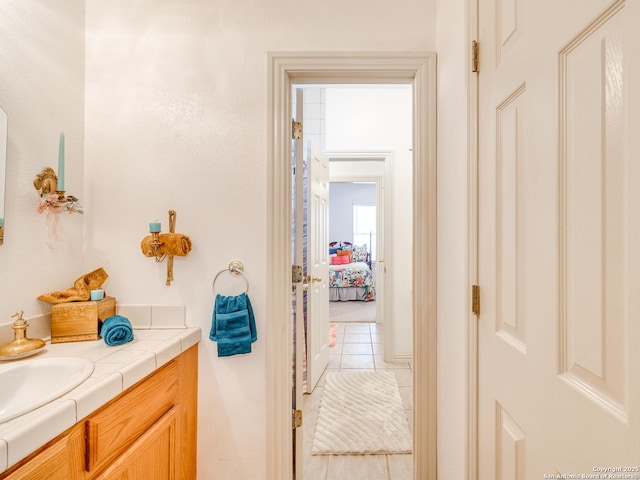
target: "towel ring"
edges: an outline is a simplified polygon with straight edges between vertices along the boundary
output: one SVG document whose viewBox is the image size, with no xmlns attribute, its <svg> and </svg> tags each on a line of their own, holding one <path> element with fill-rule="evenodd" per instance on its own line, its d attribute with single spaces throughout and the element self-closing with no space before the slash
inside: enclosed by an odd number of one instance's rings
<svg viewBox="0 0 640 480">
<path fill-rule="evenodd" d="M 249 284 L 248 279 L 244 272 L 244 265 L 239 261 L 230 261 L 228 268 L 222 270 L 217 273 L 212 283 L 212 289 L 214 294 L 216 294 L 215 286 L 218 278 L 223 273 L 227 272 L 235 276 L 242 275 L 246 283 L 246 288 L 244 293 L 247 293 L 249 289 Z"/>
</svg>

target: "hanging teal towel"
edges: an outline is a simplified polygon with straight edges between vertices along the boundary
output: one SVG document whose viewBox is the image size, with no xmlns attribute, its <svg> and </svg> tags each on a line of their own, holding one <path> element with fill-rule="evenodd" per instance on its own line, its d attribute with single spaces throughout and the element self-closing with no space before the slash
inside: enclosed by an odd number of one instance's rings
<svg viewBox="0 0 640 480">
<path fill-rule="evenodd" d="M 133 329 L 128 319 L 122 316 L 114 315 L 105 319 L 101 326 L 100 332 L 106 344 L 112 346 L 121 345 L 133 341 L 134 337 L 133 333 Z"/>
<path fill-rule="evenodd" d="M 245 292 L 236 296 L 228 296 L 216 295 L 215 304 L 212 319 L 211 331 L 209 336 L 210 340 L 217 342 L 217 352 L 219 357 L 224 357 L 251 352 L 251 344 L 257 340 L 257 334 L 254 313 L 249 299 Z"/>
</svg>

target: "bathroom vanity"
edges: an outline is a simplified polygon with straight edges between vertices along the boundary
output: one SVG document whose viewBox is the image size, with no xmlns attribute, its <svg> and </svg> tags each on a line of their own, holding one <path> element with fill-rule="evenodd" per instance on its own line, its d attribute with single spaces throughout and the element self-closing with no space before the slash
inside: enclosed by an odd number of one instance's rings
<svg viewBox="0 0 640 480">
<path fill-rule="evenodd" d="M 0 474 L 1 480 L 78 480 L 124 478 L 165 479 L 196 479 L 197 373 L 199 329 L 183 330 L 137 333 L 138 341 L 113 351 L 99 342 L 82 342 L 96 347 L 74 345 L 79 355 L 98 356 L 106 354 L 95 362 L 95 371 L 87 382 L 56 401 L 57 407 L 46 406 L 0 425 L 0 449 L 0 455 L 6 454 L 8 468 Z M 36 442 L 42 442 L 42 437 L 38 438 L 38 431 L 53 432 L 56 425 L 61 425 L 58 415 L 68 418 L 67 409 L 75 404 L 77 421 L 16 462 L 31 437 Z M 50 345 L 48 355 L 67 354 L 73 351 L 72 347 L 57 349 L 57 345 Z M 121 387 L 120 394 L 114 391 L 119 379 Z M 49 425 L 36 425 L 48 418 Z"/>
</svg>

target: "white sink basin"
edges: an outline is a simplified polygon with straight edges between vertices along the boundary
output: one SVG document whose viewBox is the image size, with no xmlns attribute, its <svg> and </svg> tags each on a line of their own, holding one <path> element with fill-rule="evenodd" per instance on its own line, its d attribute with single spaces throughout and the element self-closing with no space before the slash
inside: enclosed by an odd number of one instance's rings
<svg viewBox="0 0 640 480">
<path fill-rule="evenodd" d="M 90 376 L 94 368 L 93 362 L 84 358 L 68 357 L 44 357 L 31 359 L 15 361 L 9 364 L 0 365 L 0 423 L 10 420 L 52 401 L 68 392 L 80 384 Z"/>
</svg>

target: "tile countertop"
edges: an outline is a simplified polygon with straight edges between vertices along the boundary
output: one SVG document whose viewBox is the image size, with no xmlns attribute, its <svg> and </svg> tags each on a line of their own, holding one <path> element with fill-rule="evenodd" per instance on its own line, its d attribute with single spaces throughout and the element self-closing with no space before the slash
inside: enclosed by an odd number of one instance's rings
<svg viewBox="0 0 640 480">
<path fill-rule="evenodd" d="M 43 406 L 7 422 L 0 424 L 0 474 L 34 451 L 53 439 L 97 409 L 169 361 L 199 342 L 201 338 L 200 327 L 188 327 L 187 328 L 134 330 L 134 341 L 120 346 L 107 346 L 102 339 L 91 341 L 53 344 L 47 343 L 43 353 L 28 358 L 46 357 L 66 357 L 73 356 L 88 358 L 94 362 L 94 370 L 87 380 L 63 396 Z"/>
</svg>

